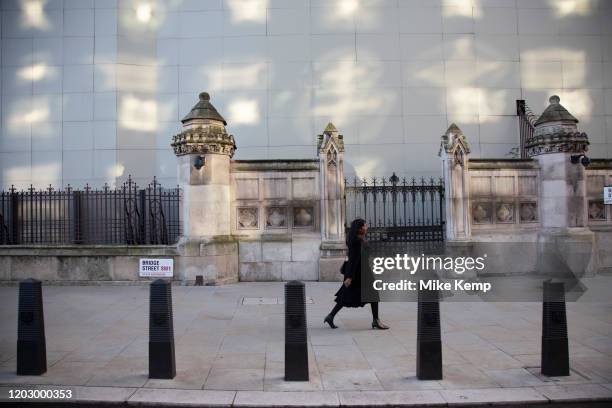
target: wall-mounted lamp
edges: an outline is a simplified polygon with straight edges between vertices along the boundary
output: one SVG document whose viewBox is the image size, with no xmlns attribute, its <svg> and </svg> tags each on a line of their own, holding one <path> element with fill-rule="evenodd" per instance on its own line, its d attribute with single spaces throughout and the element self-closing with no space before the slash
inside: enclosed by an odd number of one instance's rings
<svg viewBox="0 0 612 408">
<path fill-rule="evenodd" d="M 197 156 L 193 164 L 193 165 L 196 170 L 200 170 L 205 164 L 205 157 L 201 156 Z"/>
<path fill-rule="evenodd" d="M 582 154 L 578 155 L 574 155 L 570 156 L 570 159 L 572 164 L 576 164 L 581 163 L 585 168 L 589 166 L 590 162 L 590 160 L 586 155 Z"/>
</svg>

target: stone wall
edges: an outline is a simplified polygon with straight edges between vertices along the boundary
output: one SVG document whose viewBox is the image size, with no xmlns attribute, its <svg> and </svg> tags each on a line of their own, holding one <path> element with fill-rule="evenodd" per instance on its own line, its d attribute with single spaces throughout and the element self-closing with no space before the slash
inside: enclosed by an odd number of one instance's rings
<svg viewBox="0 0 612 408">
<path fill-rule="evenodd" d="M 319 159 L 312 160 L 255 160 L 233 161 L 231 165 L 231 231 L 238 241 L 239 280 L 244 281 L 272 281 L 297 279 L 304 280 L 317 280 L 319 276 L 318 262 L 320 253 L 321 235 L 320 219 L 321 215 Z"/>
<path fill-rule="evenodd" d="M 461 252 L 471 251 L 485 243 L 501 244 L 488 246 L 497 253 L 489 257 L 489 272 L 498 274 L 543 273 L 558 273 L 557 263 L 546 261 L 551 254 L 561 254 L 566 266 L 577 276 L 612 271 L 612 210 L 603 204 L 603 186 L 612 184 L 612 160 L 590 160 L 586 157 L 589 143 L 587 135 L 577 129 L 578 120 L 561 105 L 559 96 L 552 96 L 549 100 L 550 104 L 536 122 L 533 136 L 525 142 L 531 159 L 471 159 L 467 138 L 454 123 L 442 137 L 440 150 L 446 197 L 446 235 L 449 247 Z"/>
<path fill-rule="evenodd" d="M 472 235 L 476 235 L 498 231 L 527 232 L 537 232 L 540 226 L 539 221 L 539 169 L 537 161 L 529 159 L 525 160 L 513 159 L 508 160 L 496 159 L 469 160 L 469 175 L 470 219 Z"/>
<path fill-rule="evenodd" d="M 53 247 L 33 246 L 0 246 L 0 281 L 17 281 L 29 278 L 33 278 L 45 281 L 68 282 L 86 282 L 122 281 L 133 282 L 150 280 L 148 278 L 139 278 L 138 271 L 140 258 L 156 257 L 173 258 L 175 263 L 175 271 L 179 270 L 177 264 L 180 258 L 175 247 L 167 246 L 80 246 L 57 246 Z M 175 273 L 174 280 L 182 281 L 186 278 L 181 274 Z"/>
<path fill-rule="evenodd" d="M 530 242 L 535 241 L 541 228 L 540 215 L 542 211 L 556 211 L 544 208 L 540 204 L 540 169 L 537 161 L 530 159 L 521 160 L 517 159 L 470 159 L 468 168 L 470 207 L 470 218 L 471 239 L 476 241 L 521 242 Z M 612 271 L 612 208 L 603 204 L 603 186 L 612 185 L 612 160 L 594 160 L 586 169 L 586 198 L 584 206 L 580 211 L 587 215 L 587 231 L 594 233 L 593 246 L 593 268 L 599 272 Z M 520 254 L 523 258 L 521 263 L 525 270 L 536 267 L 535 254 Z"/>
<path fill-rule="evenodd" d="M 596 254 L 600 271 L 612 272 L 612 206 L 603 204 L 602 190 L 604 186 L 608 186 L 612 185 L 612 160 L 593 160 L 586 171 L 586 207 L 585 212 L 587 215 L 588 225 L 591 231 L 595 234 L 596 250 Z"/>
<path fill-rule="evenodd" d="M 608 227 L 612 230 L 612 210 L 611 206 L 604 206 L 602 192 L 604 186 L 612 186 L 612 160 L 594 160 L 589 166 L 586 171 L 586 212 L 589 226 L 601 228 Z"/>
<path fill-rule="evenodd" d="M 201 275 L 205 282 L 218 284 L 238 282 L 238 244 L 235 237 L 228 235 L 218 235 L 213 237 L 204 237 L 198 240 L 188 239 L 181 239 L 177 246 L 177 250 L 178 256 L 175 263 L 175 276 L 178 275 L 181 280 L 189 282 L 195 281 L 197 275 Z"/>
<path fill-rule="evenodd" d="M 192 284 L 199 274 L 205 281 L 220 284 L 241 281 L 261 281 L 318 280 L 321 239 L 320 159 L 307 160 L 231 161 L 230 185 L 228 185 L 230 222 L 228 235 L 200 236 L 196 239 L 182 239 L 174 246 L 0 246 L 0 281 L 12 281 L 33 278 L 49 281 L 81 282 L 86 281 L 132 281 L 149 280 L 138 276 L 138 262 L 140 258 L 161 257 L 174 259 L 174 280 Z M 189 214 L 192 226 L 197 224 L 210 225 L 200 214 Z M 197 191 L 191 186 L 190 192 L 204 199 L 212 195 Z"/>
<path fill-rule="evenodd" d="M 220 284 L 241 281 L 320 280 L 323 265 L 325 279 L 335 279 L 345 256 L 344 233 L 344 210 L 343 137 L 331 122 L 317 137 L 317 158 L 284 160 L 231 160 L 236 148 L 234 136 L 226 132 L 227 123 L 212 104 L 208 93 L 200 92 L 198 101 L 182 120 L 183 132 L 173 136 L 171 145 L 177 157 L 181 195 L 180 212 L 182 234 L 175 246 L 160 247 L 153 250 L 148 247 L 72 247 L 65 249 L 56 246 L 15 248 L 16 254 L 0 246 L 0 279 L 13 280 L 35 277 L 45 280 L 87 281 L 92 280 L 138 280 L 138 258 L 153 256 L 172 256 L 175 261 L 174 279 L 191 283 L 201 276 L 206 283 Z"/>
</svg>

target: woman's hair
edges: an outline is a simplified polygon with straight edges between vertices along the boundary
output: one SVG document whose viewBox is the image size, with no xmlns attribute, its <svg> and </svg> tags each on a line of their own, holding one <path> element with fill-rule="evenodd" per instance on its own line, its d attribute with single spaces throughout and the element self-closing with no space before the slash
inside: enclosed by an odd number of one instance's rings
<svg viewBox="0 0 612 408">
<path fill-rule="evenodd" d="M 359 239 L 358 235 L 360 230 L 366 223 L 365 219 L 358 218 L 352 221 L 348 232 L 346 241 L 347 245 L 351 245 L 354 242 Z"/>
</svg>

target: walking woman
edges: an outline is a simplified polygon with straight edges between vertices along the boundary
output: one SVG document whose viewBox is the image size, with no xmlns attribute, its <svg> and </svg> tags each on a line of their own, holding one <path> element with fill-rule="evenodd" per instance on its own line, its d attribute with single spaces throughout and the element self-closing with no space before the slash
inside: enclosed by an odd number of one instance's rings
<svg viewBox="0 0 612 408">
<path fill-rule="evenodd" d="M 348 261 L 342 272 L 344 275 L 344 281 L 342 285 L 335 295 L 336 304 L 330 313 L 325 317 L 324 322 L 334 329 L 338 327 L 334 323 L 334 316 L 344 307 L 352 307 L 350 308 L 363 307 L 367 302 L 362 302 L 362 281 L 372 281 L 372 272 L 366 267 L 362 277 L 361 257 L 362 250 L 366 249 L 366 244 L 365 237 L 367 230 L 367 225 L 364 219 L 355 219 L 351 224 L 347 237 L 348 255 Z M 375 290 L 371 290 L 372 293 L 368 293 L 368 300 L 373 299 L 370 303 L 373 319 L 371 328 L 384 330 L 390 328 L 380 321 L 378 314 L 378 294 Z M 372 286 L 366 285 L 367 288 Z"/>
</svg>

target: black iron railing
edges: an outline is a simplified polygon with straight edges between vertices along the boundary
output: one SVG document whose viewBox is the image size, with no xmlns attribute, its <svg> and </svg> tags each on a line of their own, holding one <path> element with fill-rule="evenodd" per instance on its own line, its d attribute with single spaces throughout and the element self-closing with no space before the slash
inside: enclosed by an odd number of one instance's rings
<svg viewBox="0 0 612 408">
<path fill-rule="evenodd" d="M 181 231 L 179 214 L 180 188 L 163 188 L 155 179 L 145 188 L 141 188 L 129 177 L 119 188 L 111 188 L 107 185 L 99 189 L 94 189 L 88 186 L 81 190 L 74 189 L 69 186 L 61 190 L 55 190 L 51 186 L 43 190 L 30 189 L 19 191 L 14 188 L 0 192 L 0 245 L 55 244 L 109 244 L 124 245 L 171 244 L 177 241 Z"/>
<path fill-rule="evenodd" d="M 410 181 L 405 178 L 400 179 L 395 173 L 390 178 L 378 178 L 345 180 L 345 211 L 348 229 L 350 222 L 356 218 L 364 218 L 369 226 L 367 239 L 371 241 L 400 241 L 407 242 L 444 241 L 444 185 L 442 179 L 432 179 L 427 180 L 423 178 L 418 182 L 414 177 Z"/>
<path fill-rule="evenodd" d="M 519 149 L 519 154 L 521 159 L 525 159 L 529 158 L 527 152 L 526 148 L 526 144 L 529 139 L 533 137 L 534 129 L 534 125 L 537 119 L 536 115 L 535 115 L 527 105 L 525 100 L 517 100 L 517 115 L 519 119 L 520 142 Z"/>
</svg>

